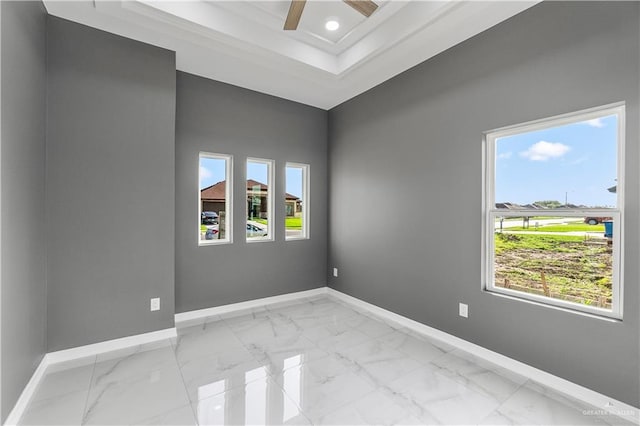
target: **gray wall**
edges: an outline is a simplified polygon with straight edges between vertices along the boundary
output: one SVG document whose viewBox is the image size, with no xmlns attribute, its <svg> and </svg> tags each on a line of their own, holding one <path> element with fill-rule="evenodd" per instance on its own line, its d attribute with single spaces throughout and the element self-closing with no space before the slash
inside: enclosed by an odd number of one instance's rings
<svg viewBox="0 0 640 426">
<path fill-rule="evenodd" d="M 331 287 L 478 344 L 636 406 L 639 400 L 639 296 L 638 292 L 639 122 L 639 4 L 635 2 L 545 2 L 330 111 L 330 267 L 340 267 L 340 278 L 328 277 Z M 623 100 L 627 102 L 625 273 L 625 321 L 615 323 L 497 297 L 481 291 L 482 156 L 481 145 L 482 131 Z M 374 193 L 383 198 L 386 207 L 374 216 L 359 217 L 363 196 Z M 469 303 L 470 319 L 458 317 L 458 302 Z M 374 218 L 380 233 L 359 225 Z"/>
<path fill-rule="evenodd" d="M 327 229 L 327 112 L 318 109 L 180 72 L 177 81 L 176 153 L 176 311 L 181 312 L 326 286 Z M 198 218 L 198 155 L 200 151 L 234 155 L 234 197 L 236 201 L 233 215 L 234 241 L 232 245 L 197 246 Z M 245 177 L 245 163 L 248 156 L 275 160 L 275 242 L 247 243 L 245 239 L 246 200 Z M 310 240 L 284 242 L 284 169 L 286 160 L 310 164 L 311 201 L 310 220 Z"/>
<path fill-rule="evenodd" d="M 2 407 L 0 417 L 3 422 L 46 352 L 46 290 L 45 267 L 46 231 L 44 223 L 45 171 L 45 129 L 46 13 L 42 2 L 4 2 L 0 3 L 1 13 L 1 119 L 1 179 L 2 231 L 1 281 L 2 285 L 1 334 L 2 341 L 1 368 Z"/>
<path fill-rule="evenodd" d="M 174 181 L 175 95 L 175 53 L 53 17 L 48 17 L 47 153 L 48 315 L 48 350 L 52 351 L 172 327 L 174 322 Z M 153 297 L 161 297 L 161 311 L 149 312 L 149 300 Z"/>
</svg>

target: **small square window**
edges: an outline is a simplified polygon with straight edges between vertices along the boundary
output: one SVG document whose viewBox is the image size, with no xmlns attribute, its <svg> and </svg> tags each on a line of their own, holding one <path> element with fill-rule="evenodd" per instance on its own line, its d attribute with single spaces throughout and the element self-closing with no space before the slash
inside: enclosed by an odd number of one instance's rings
<svg viewBox="0 0 640 426">
<path fill-rule="evenodd" d="M 273 240 L 273 160 L 253 159 L 249 158 L 247 162 L 246 176 L 247 202 L 246 237 L 248 242 L 263 241 L 268 241 Z"/>
<path fill-rule="evenodd" d="M 285 206 L 286 217 L 285 218 L 286 240 L 309 239 L 309 165 L 305 164 L 291 163 L 286 163 L 286 183 Z"/>
</svg>

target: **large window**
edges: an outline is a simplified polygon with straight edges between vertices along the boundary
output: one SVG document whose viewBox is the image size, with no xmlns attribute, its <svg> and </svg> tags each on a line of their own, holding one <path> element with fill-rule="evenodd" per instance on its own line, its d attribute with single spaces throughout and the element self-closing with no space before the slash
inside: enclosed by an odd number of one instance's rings
<svg viewBox="0 0 640 426">
<path fill-rule="evenodd" d="M 285 220 L 286 236 L 286 240 L 303 239 L 309 238 L 309 165 L 294 163 L 286 163 L 286 188 L 285 201 L 286 215 Z"/>
<path fill-rule="evenodd" d="M 247 159 L 246 178 L 247 176 L 247 208 L 246 231 L 246 237 L 248 242 L 259 241 L 272 240 L 273 228 L 272 200 L 273 192 L 272 188 L 273 184 L 273 160 L 253 159 Z"/>
<path fill-rule="evenodd" d="M 622 279 L 623 195 L 624 105 L 616 104 L 491 131 L 485 134 L 484 248 L 485 290 L 551 305 L 617 318 L 622 318 Z"/>
<path fill-rule="evenodd" d="M 231 205 L 232 184 L 231 180 L 232 172 L 232 156 L 208 153 L 199 153 L 199 203 L 198 240 L 200 245 L 205 245 L 225 243 L 230 243 L 232 239 L 231 230 L 232 230 L 231 221 L 232 216 Z"/>
</svg>

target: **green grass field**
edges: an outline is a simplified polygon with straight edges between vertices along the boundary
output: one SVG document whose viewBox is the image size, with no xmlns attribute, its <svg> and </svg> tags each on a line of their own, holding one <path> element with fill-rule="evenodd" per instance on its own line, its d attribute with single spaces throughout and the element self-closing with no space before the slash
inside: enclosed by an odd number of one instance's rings
<svg viewBox="0 0 640 426">
<path fill-rule="evenodd" d="M 302 229 L 302 218 L 298 218 L 288 217 L 285 220 L 285 225 L 286 229 Z M 267 225 L 267 220 L 263 219 L 261 219 L 255 218 L 257 219 L 252 219 L 256 222 Z"/>
<path fill-rule="evenodd" d="M 591 225 L 580 222 L 573 222 L 566 224 L 557 224 L 535 227 L 534 223 L 530 223 L 529 228 L 517 227 L 511 227 L 506 230 L 509 230 L 519 231 L 544 232 L 600 232 L 604 233 L 605 228 L 603 224 L 595 225 Z"/>
<path fill-rule="evenodd" d="M 285 225 L 286 229 L 295 229 L 299 230 L 302 229 L 302 218 L 288 217 L 285 220 Z"/>
</svg>

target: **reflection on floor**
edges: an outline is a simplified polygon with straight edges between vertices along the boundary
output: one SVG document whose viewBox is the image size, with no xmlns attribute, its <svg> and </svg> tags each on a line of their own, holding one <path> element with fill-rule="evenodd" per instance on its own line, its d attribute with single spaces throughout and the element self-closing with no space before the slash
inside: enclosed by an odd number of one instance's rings
<svg viewBox="0 0 640 426">
<path fill-rule="evenodd" d="M 183 425 L 290 424 L 533 424 L 556 425 L 623 424 L 622 420 L 613 416 L 594 415 L 598 410 L 440 342 L 422 337 L 358 311 L 331 298 L 321 297 L 211 318 L 178 329 L 177 339 L 104 354 L 50 367 L 19 424 Z"/>
</svg>

